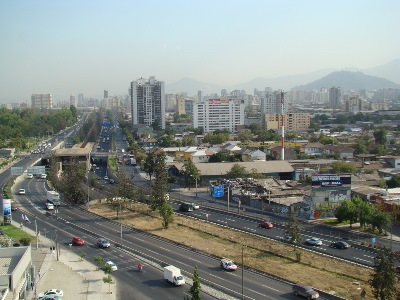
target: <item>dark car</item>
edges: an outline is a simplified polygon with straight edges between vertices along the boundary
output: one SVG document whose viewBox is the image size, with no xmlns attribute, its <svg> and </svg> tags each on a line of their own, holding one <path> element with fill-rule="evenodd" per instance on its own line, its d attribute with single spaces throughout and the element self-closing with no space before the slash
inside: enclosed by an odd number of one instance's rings
<svg viewBox="0 0 400 300">
<path fill-rule="evenodd" d="M 339 249 L 345 249 L 350 248 L 350 245 L 347 243 L 343 241 L 335 241 L 337 242 L 333 242 L 331 245 L 331 247 Z"/>
<path fill-rule="evenodd" d="M 273 228 L 273 224 L 271 222 L 265 221 L 261 223 L 260 222 L 259 227 L 264 228 L 268 228 L 266 229 Z"/>
<path fill-rule="evenodd" d="M 109 248 L 111 244 L 110 243 L 108 240 L 101 238 L 99 239 L 98 239 L 97 243 L 98 247 L 103 248 Z"/>
<path fill-rule="evenodd" d="M 293 285 L 292 289 L 295 295 L 298 296 L 306 297 L 308 299 L 315 299 L 319 298 L 319 293 L 315 291 L 312 287 L 300 283 L 296 283 L 298 284 Z"/>
</svg>

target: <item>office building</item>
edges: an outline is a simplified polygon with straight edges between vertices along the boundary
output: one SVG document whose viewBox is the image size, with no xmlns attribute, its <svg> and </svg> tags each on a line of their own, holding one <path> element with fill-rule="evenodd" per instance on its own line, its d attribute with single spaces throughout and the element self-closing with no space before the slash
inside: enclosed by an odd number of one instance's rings
<svg viewBox="0 0 400 300">
<path fill-rule="evenodd" d="M 104 90 L 104 98 L 109 98 L 108 90 Z"/>
<path fill-rule="evenodd" d="M 177 110 L 176 110 L 179 115 L 185 114 L 188 115 L 192 115 L 193 113 L 193 105 L 194 101 L 191 99 L 186 99 L 180 98 L 178 99 L 177 100 Z"/>
<path fill-rule="evenodd" d="M 211 132 L 217 130 L 227 129 L 232 133 L 237 131 L 237 126 L 244 125 L 244 109 L 245 107 L 243 101 L 235 101 L 227 98 L 225 99 L 213 99 L 207 100 L 202 103 L 195 104 L 193 107 L 193 128 L 203 128 L 204 133 Z"/>
<path fill-rule="evenodd" d="M 269 91 L 265 91 L 261 97 L 261 114 L 279 114 L 286 113 L 287 111 L 287 105 L 288 101 L 284 102 L 283 112 L 282 113 L 281 92 L 275 91 L 276 92 Z"/>
<path fill-rule="evenodd" d="M 31 107 L 35 109 L 51 109 L 53 105 L 52 100 L 52 95 L 50 94 L 32 94 L 31 99 Z"/>
<path fill-rule="evenodd" d="M 83 93 L 79 93 L 78 96 L 78 106 L 80 107 L 84 106 L 84 98 Z"/>
<path fill-rule="evenodd" d="M 153 126 L 153 124 L 157 124 L 161 129 L 165 129 L 165 91 L 164 82 L 156 80 L 154 76 L 152 76 L 148 79 L 141 78 L 131 82 L 129 92 L 130 93 L 131 105 L 132 121 L 134 126 L 136 125 Z"/>
</svg>

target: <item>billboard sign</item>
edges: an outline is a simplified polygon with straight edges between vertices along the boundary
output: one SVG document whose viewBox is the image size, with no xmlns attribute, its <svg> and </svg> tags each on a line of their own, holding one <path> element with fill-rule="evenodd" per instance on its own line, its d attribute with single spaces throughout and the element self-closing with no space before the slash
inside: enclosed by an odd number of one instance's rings
<svg viewBox="0 0 400 300">
<path fill-rule="evenodd" d="M 336 187 L 344 185 L 350 185 L 351 183 L 351 174 L 315 174 L 317 175 L 312 175 L 312 186 L 317 187 L 317 186 L 322 187 Z"/>
<path fill-rule="evenodd" d="M 11 218 L 11 199 L 3 199 L 2 202 L 3 220 L 3 224 L 10 224 L 12 219 Z"/>
</svg>

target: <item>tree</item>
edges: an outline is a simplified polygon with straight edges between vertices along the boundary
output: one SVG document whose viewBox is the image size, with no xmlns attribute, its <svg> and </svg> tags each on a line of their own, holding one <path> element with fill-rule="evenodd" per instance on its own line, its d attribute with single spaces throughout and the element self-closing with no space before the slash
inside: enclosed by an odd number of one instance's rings
<svg viewBox="0 0 400 300">
<path fill-rule="evenodd" d="M 259 171 L 255 168 L 253 168 L 249 171 L 251 171 L 250 176 L 251 178 L 258 179 L 263 179 L 265 178 L 264 174 L 257 172 Z"/>
<path fill-rule="evenodd" d="M 393 175 L 391 179 L 386 181 L 386 184 L 388 188 L 393 188 L 400 187 L 400 175 L 396 174 L 394 175 Z"/>
<path fill-rule="evenodd" d="M 383 229 L 390 227 L 392 224 L 392 214 L 384 211 L 380 209 L 381 208 L 375 206 L 375 208 L 371 215 L 369 216 L 368 221 L 372 228 L 372 230 L 377 229 L 378 229 L 379 233 L 383 233 Z"/>
<path fill-rule="evenodd" d="M 243 143 L 245 143 L 252 140 L 253 136 L 250 130 L 243 130 L 239 133 L 238 138 L 238 140 L 242 142 Z"/>
<path fill-rule="evenodd" d="M 345 200 L 341 202 L 340 206 L 336 209 L 335 216 L 337 218 L 338 222 L 349 221 L 350 223 L 350 228 L 352 228 L 352 224 L 357 222 L 358 217 L 358 213 L 357 208 L 354 202 L 350 200 Z"/>
<path fill-rule="evenodd" d="M 151 209 L 155 210 L 161 206 L 166 200 L 167 193 L 168 189 L 168 174 L 166 169 L 165 156 L 164 152 L 160 152 L 155 155 L 155 162 L 154 169 L 155 179 L 152 185 L 151 191 L 151 195 L 150 199 L 151 201 L 150 205 Z"/>
<path fill-rule="evenodd" d="M 151 181 L 151 178 L 155 170 L 155 157 L 154 152 L 150 152 L 145 159 L 145 161 L 143 167 L 144 171 L 149 175 Z"/>
<path fill-rule="evenodd" d="M 192 297 L 192 300 L 201 300 L 201 286 L 197 265 L 194 270 L 193 277 L 193 283 L 189 291 Z"/>
<path fill-rule="evenodd" d="M 370 281 L 370 285 L 375 299 L 385 300 L 389 300 L 394 299 L 398 295 L 398 291 L 396 287 L 397 281 L 397 274 L 396 269 L 394 264 L 396 260 L 393 252 L 388 248 L 384 247 L 383 249 L 377 251 L 374 261 L 374 272 Z"/>
<path fill-rule="evenodd" d="M 97 266 L 97 268 L 98 270 L 100 266 L 104 264 L 104 258 L 101 256 L 96 256 L 95 255 L 94 260 Z"/>
<path fill-rule="evenodd" d="M 356 167 L 352 164 L 339 161 L 336 161 L 331 164 L 333 171 L 333 173 L 339 174 L 340 173 L 353 173 L 356 171 Z"/>
<path fill-rule="evenodd" d="M 240 164 L 234 164 L 230 170 L 226 173 L 226 177 L 231 179 L 240 178 L 244 178 L 247 173 L 246 168 L 243 166 L 238 165 Z"/>
<path fill-rule="evenodd" d="M 200 173 L 196 166 L 195 165 L 191 160 L 187 160 L 182 167 L 181 173 L 185 176 L 185 179 L 188 184 L 189 182 L 189 190 L 190 188 L 190 183 L 192 183 L 198 181 L 200 178 Z"/>
<path fill-rule="evenodd" d="M 111 293 L 111 289 L 110 291 L 111 287 L 110 289 L 112 282 L 113 284 L 113 280 L 110 274 L 108 272 L 108 275 L 104 277 L 103 276 L 103 281 L 104 283 L 108 283 L 109 285 L 109 293 Z"/>
<path fill-rule="evenodd" d="M 81 259 L 82 262 L 83 260 L 87 255 L 88 254 L 84 251 L 81 251 L 79 255 L 80 255 Z"/>
<path fill-rule="evenodd" d="M 219 153 L 216 153 L 210 156 L 209 161 L 209 163 L 211 163 L 227 161 L 228 159 L 226 154 L 222 152 L 217 152 Z"/>
<path fill-rule="evenodd" d="M 380 145 L 386 146 L 387 142 L 387 137 L 388 131 L 386 129 L 382 128 L 382 129 L 375 130 L 373 134 L 375 139 L 375 144 Z"/>
<path fill-rule="evenodd" d="M 285 234 L 290 237 L 291 242 L 294 246 L 295 249 L 296 247 L 301 245 L 301 243 L 300 224 L 296 215 L 294 211 L 291 211 L 289 216 L 289 220 L 287 226 Z"/>
<path fill-rule="evenodd" d="M 162 226 L 164 229 L 168 229 L 170 223 L 174 222 L 173 221 L 174 210 L 168 202 L 164 201 L 160 207 L 159 208 L 159 213 L 162 219 Z"/>
<path fill-rule="evenodd" d="M 70 164 L 66 166 L 59 183 L 59 190 L 63 195 L 63 201 L 72 204 L 80 203 L 85 197 L 85 193 L 81 185 L 81 182 L 84 182 L 84 176 L 86 172 L 85 164 L 79 165 L 76 160 L 72 160 Z"/>
</svg>

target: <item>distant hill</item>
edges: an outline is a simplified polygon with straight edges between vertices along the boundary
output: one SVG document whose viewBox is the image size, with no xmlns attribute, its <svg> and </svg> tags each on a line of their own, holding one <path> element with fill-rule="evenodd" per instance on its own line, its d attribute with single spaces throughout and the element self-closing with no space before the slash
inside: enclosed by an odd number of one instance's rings
<svg viewBox="0 0 400 300">
<path fill-rule="evenodd" d="M 379 77 L 367 75 L 361 72 L 341 71 L 336 71 L 320 79 L 305 85 L 298 86 L 293 89 L 306 90 L 317 90 L 324 87 L 339 87 L 343 89 L 352 89 L 356 90 L 363 89 L 371 90 L 390 87 L 395 88 L 400 88 L 400 85 L 392 81 Z"/>
<path fill-rule="evenodd" d="M 191 78 L 184 78 L 172 84 L 167 84 L 165 89 L 167 93 L 179 93 L 184 92 L 188 93 L 189 97 L 197 94 L 198 90 L 201 90 L 203 95 L 214 93 L 216 93 L 220 94 L 221 90 L 221 87 L 217 85 L 201 82 Z"/>
<path fill-rule="evenodd" d="M 396 59 L 383 65 L 372 68 L 362 70 L 363 73 L 374 76 L 382 77 L 397 83 L 400 83 L 400 59 Z"/>
</svg>

